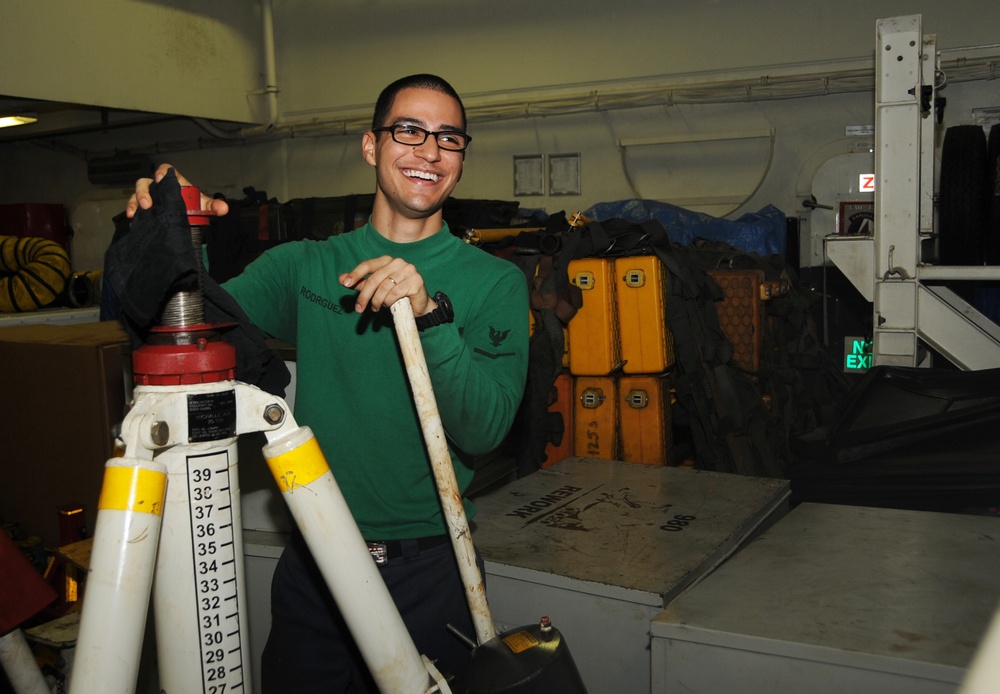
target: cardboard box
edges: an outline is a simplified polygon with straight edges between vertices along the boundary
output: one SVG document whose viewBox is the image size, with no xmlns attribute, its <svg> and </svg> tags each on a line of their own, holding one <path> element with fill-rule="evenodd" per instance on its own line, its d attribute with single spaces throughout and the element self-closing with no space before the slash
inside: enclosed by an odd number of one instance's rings
<svg viewBox="0 0 1000 694">
<path fill-rule="evenodd" d="M 88 532 L 93 532 L 104 466 L 114 451 L 113 427 L 122 420 L 131 384 L 126 379 L 126 365 L 130 365 L 128 336 L 118 323 L 113 321 L 67 325 L 39 324 L 0 328 L 0 392 L 6 397 L 6 415 L 0 428 L 0 522 L 17 523 L 28 534 L 40 536 L 45 545 L 53 548 L 60 544 L 58 508 L 70 504 L 84 504 Z"/>
</svg>

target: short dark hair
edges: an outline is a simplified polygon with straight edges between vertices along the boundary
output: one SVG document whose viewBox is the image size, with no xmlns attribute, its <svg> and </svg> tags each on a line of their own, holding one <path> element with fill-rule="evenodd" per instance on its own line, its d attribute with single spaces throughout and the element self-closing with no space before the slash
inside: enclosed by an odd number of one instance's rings
<svg viewBox="0 0 1000 694">
<path fill-rule="evenodd" d="M 401 78 L 393 82 L 382 90 L 376 103 L 371 127 L 375 129 L 384 126 L 393 106 L 396 95 L 404 89 L 410 88 L 427 89 L 445 94 L 453 98 L 459 105 L 462 120 L 461 127 L 464 132 L 467 125 L 465 108 L 459 95 L 449 83 L 442 78 L 431 74 L 417 74 Z"/>
</svg>

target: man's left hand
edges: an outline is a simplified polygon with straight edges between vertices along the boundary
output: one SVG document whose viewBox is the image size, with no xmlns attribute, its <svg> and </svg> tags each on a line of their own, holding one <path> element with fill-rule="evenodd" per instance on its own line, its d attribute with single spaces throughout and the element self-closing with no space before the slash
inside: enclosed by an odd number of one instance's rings
<svg viewBox="0 0 1000 694">
<path fill-rule="evenodd" d="M 421 316 L 436 308 L 436 304 L 429 296 L 423 280 L 416 267 L 402 259 L 383 256 L 362 262 L 351 271 L 340 276 L 339 281 L 343 286 L 356 289 L 358 294 L 355 310 L 360 313 L 370 306 L 373 312 L 390 306 L 404 296 L 409 297 L 414 315 Z"/>
</svg>

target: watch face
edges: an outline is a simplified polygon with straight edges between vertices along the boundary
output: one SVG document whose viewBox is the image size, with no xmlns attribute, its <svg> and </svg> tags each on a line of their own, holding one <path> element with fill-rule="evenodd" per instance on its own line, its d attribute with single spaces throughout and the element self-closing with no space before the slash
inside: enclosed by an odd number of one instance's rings
<svg viewBox="0 0 1000 694">
<path fill-rule="evenodd" d="M 844 235 L 872 235 L 874 231 L 874 202 L 868 201 L 860 201 L 856 202 L 840 202 L 839 234 Z"/>
<path fill-rule="evenodd" d="M 454 310 L 449 298 L 444 293 L 439 291 L 434 295 L 434 299 L 438 306 L 435 312 L 440 311 L 442 322 L 451 322 L 454 318 Z"/>
</svg>

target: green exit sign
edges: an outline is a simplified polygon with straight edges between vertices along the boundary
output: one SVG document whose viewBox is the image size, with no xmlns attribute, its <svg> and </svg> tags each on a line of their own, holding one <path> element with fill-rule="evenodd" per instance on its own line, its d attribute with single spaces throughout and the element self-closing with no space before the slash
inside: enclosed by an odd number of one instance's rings
<svg viewBox="0 0 1000 694">
<path fill-rule="evenodd" d="M 865 371 L 872 366 L 872 341 L 859 337 L 846 337 L 844 344 L 845 355 L 844 366 L 844 372 L 854 372 Z"/>
</svg>

